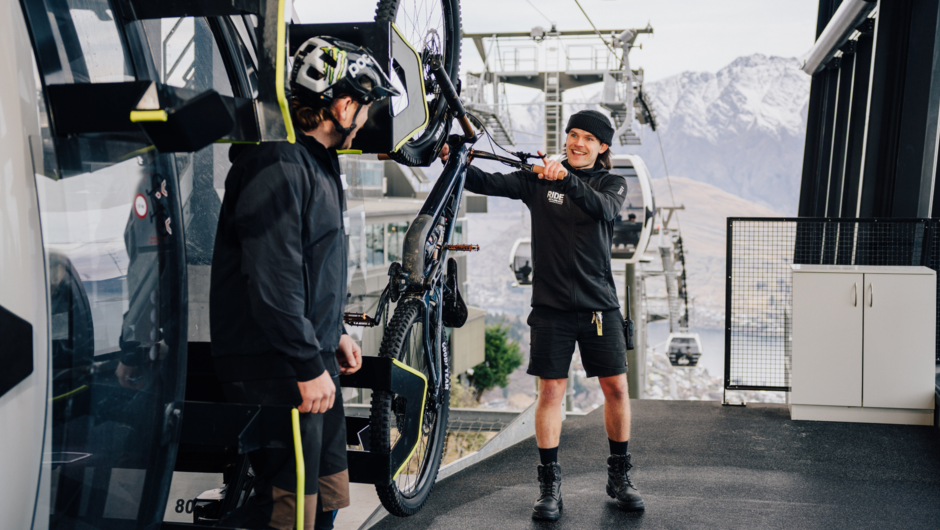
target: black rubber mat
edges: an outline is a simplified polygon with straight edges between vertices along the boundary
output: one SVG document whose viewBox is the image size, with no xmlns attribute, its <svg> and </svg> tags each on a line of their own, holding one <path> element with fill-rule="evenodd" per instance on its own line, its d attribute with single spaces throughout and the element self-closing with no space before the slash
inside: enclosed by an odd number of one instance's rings
<svg viewBox="0 0 940 530">
<path fill-rule="evenodd" d="M 537 495 L 537 450 L 533 437 L 437 484 L 425 508 L 417 515 L 403 520 L 389 516 L 374 528 L 497 529 L 557 528 L 562 529 L 650 528 L 691 529 L 940 528 L 940 431 L 932 427 L 791 421 L 785 405 L 750 404 L 746 407 L 723 407 L 717 402 L 642 401 L 633 401 L 633 431 L 629 448 L 636 466 L 632 475 L 648 507 L 643 514 L 621 513 L 605 492 L 607 446 L 602 409 L 564 423 L 559 454 L 564 510 L 555 524 L 531 521 L 531 506 Z"/>
</svg>

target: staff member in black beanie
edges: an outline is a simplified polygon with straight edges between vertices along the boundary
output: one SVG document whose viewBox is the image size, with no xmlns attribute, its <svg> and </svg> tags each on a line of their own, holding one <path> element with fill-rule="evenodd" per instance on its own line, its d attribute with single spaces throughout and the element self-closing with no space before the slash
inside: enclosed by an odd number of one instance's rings
<svg viewBox="0 0 940 530">
<path fill-rule="evenodd" d="M 606 491 L 624 511 L 644 510 L 644 504 L 629 475 L 632 466 L 627 448 L 630 435 L 630 406 L 627 383 L 626 347 L 621 314 L 612 273 L 610 252 L 614 222 L 626 196 L 626 179 L 607 171 L 611 167 L 609 147 L 615 134 L 608 118 L 597 111 L 587 110 L 572 114 L 566 128 L 566 160 L 560 162 L 543 159 L 545 170 L 541 175 L 524 171 L 507 174 L 488 174 L 474 167 L 469 167 L 465 187 L 472 192 L 521 200 L 529 207 L 532 217 L 533 295 L 528 323 L 531 329 L 530 361 L 527 372 L 541 378 L 535 424 L 541 463 L 538 467 L 540 493 L 533 509 L 533 519 L 558 520 L 563 505 L 560 490 L 560 467 L 557 459 L 561 427 L 561 405 L 565 395 L 568 371 L 577 342 L 587 377 L 598 377 L 605 396 L 604 415 L 610 450 Z"/>
</svg>

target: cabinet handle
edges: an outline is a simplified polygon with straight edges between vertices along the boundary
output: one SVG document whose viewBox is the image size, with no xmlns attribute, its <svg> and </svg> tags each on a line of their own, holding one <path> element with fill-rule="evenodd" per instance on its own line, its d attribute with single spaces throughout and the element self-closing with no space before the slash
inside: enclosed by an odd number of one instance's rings
<svg viewBox="0 0 940 530">
<path fill-rule="evenodd" d="M 871 283 L 869 284 L 870 294 L 870 307 L 873 307 L 873 284 Z"/>
<path fill-rule="evenodd" d="M 857 282 L 855 282 L 854 287 L 854 307 L 857 307 Z"/>
</svg>

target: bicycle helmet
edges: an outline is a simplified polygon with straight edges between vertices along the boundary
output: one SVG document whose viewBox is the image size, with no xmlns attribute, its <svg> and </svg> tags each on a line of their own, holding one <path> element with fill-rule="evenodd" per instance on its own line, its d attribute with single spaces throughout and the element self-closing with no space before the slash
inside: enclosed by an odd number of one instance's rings
<svg viewBox="0 0 940 530">
<path fill-rule="evenodd" d="M 330 37 L 318 36 L 309 39 L 299 47 L 295 55 L 290 81 L 293 97 L 304 103 L 318 106 L 328 104 L 333 100 L 334 94 L 348 94 L 364 105 L 392 96 L 401 95 L 367 49 L 348 42 Z"/>
</svg>

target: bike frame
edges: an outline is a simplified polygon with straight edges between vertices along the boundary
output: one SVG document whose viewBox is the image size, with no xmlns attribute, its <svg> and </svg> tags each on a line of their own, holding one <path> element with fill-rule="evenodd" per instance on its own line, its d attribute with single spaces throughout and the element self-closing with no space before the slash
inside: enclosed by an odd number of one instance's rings
<svg viewBox="0 0 940 530">
<path fill-rule="evenodd" d="M 435 184 L 414 221 L 406 233 L 403 247 L 401 271 L 397 278 L 391 278 L 390 282 L 398 281 L 398 287 L 404 292 L 403 296 L 418 299 L 423 303 L 424 336 L 423 340 L 431 377 L 432 401 L 436 402 L 442 394 L 442 387 L 450 382 L 441 382 L 442 364 L 449 361 L 437 353 L 442 351 L 442 327 L 443 277 L 449 251 L 448 246 L 454 231 L 463 193 L 470 152 L 469 144 L 465 142 L 451 155 L 441 176 Z M 438 234 L 434 233 L 439 226 L 443 230 Z"/>
<path fill-rule="evenodd" d="M 463 136 L 453 135 L 448 142 L 450 153 L 442 175 L 435 183 L 418 214 L 405 234 L 401 265 L 393 264 L 389 270 L 390 281 L 380 297 L 375 319 L 363 314 L 356 316 L 358 322 L 374 325 L 380 321 L 390 298 L 397 301 L 399 297 L 420 301 L 423 307 L 424 338 L 423 343 L 430 373 L 431 403 L 437 404 L 443 394 L 442 390 L 450 381 L 442 381 L 442 367 L 449 359 L 436 353 L 442 352 L 442 309 L 444 282 L 444 265 L 447 261 L 450 241 L 456 225 L 456 219 L 462 199 L 468 167 L 473 156 L 499 161 L 528 171 L 538 171 L 542 169 L 528 164 L 526 153 L 512 153 L 522 160 L 514 160 L 483 152 L 474 152 L 471 147 L 481 138 L 482 132 L 475 131 L 449 77 L 438 64 L 431 64 L 431 70 L 437 80 L 442 94 L 448 102 L 452 115 L 457 118 L 464 132 Z"/>
</svg>

